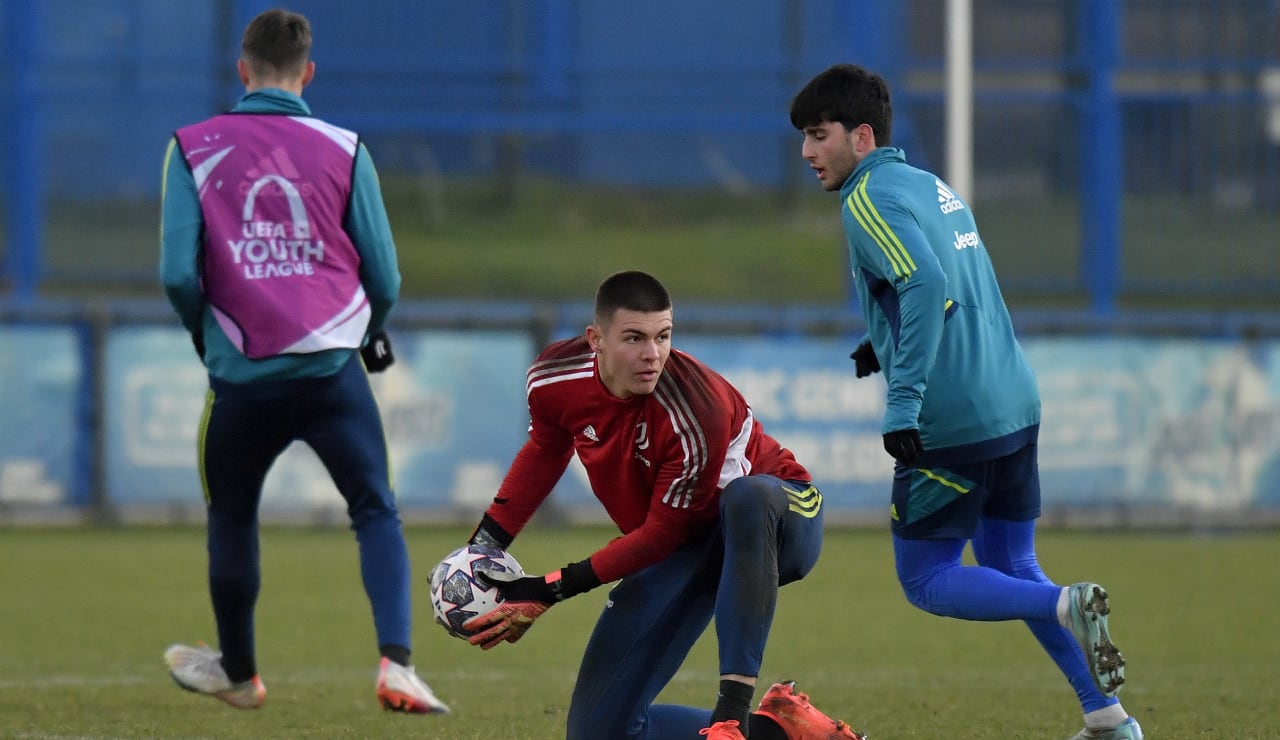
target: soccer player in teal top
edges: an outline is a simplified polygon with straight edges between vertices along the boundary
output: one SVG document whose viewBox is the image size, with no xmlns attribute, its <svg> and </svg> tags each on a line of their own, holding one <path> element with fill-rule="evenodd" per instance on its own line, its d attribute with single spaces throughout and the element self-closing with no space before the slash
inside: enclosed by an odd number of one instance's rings
<svg viewBox="0 0 1280 740">
<path fill-rule="evenodd" d="M 1023 620 L 1074 688 L 1083 709 L 1085 727 L 1072 740 L 1094 738 L 1141 740 L 1143 732 L 1115 698 L 1124 681 L 1124 660 L 1108 635 L 1108 593 L 1096 583 L 1056 586 L 1041 570 L 1034 547 L 1035 521 L 1041 510 L 1036 448 L 1041 406 L 1036 381 L 1018 343 L 990 261 L 969 206 L 937 175 L 908 165 L 903 150 L 891 147 L 892 111 L 888 86 L 880 76 L 854 65 L 838 64 L 817 75 L 793 98 L 790 121 L 804 135 L 802 154 L 826 190 L 839 192 L 853 276 L 869 333 L 852 354 L 858 378 L 883 370 L 888 390 L 882 431 L 885 450 L 896 460 L 890 509 L 897 573 L 910 603 L 936 615 L 976 621 Z M 978 566 L 961 565 L 965 543 L 971 544 Z"/>
</svg>

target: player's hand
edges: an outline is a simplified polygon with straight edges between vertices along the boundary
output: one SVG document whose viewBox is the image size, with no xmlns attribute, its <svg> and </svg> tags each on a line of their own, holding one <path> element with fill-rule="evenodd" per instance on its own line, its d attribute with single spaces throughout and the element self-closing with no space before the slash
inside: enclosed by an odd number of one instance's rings
<svg viewBox="0 0 1280 740">
<path fill-rule="evenodd" d="M 388 335 L 384 330 L 371 335 L 365 346 L 361 348 L 360 353 L 368 373 L 378 373 L 387 369 L 395 360 Z"/>
<path fill-rule="evenodd" d="M 865 340 L 858 345 L 849 357 L 855 362 L 855 373 L 857 378 L 862 378 L 881 371 L 881 366 L 869 340 Z"/>
<path fill-rule="evenodd" d="M 545 577 L 531 576 L 518 576 L 506 573 L 494 573 L 479 571 L 477 577 L 486 583 L 497 588 L 504 601 L 491 611 L 472 618 L 463 624 L 463 629 L 474 633 L 468 638 L 468 642 L 488 650 L 503 642 L 515 643 L 520 640 L 538 618 L 556 602 L 555 594 Z"/>
<path fill-rule="evenodd" d="M 889 432 L 883 435 L 884 449 L 901 464 L 908 467 L 915 467 L 924 451 L 923 444 L 918 429 L 912 428 Z"/>
<path fill-rule="evenodd" d="M 197 331 L 191 334 L 192 343 L 196 353 L 203 363 L 204 362 L 205 348 L 203 333 L 202 331 Z"/>
</svg>

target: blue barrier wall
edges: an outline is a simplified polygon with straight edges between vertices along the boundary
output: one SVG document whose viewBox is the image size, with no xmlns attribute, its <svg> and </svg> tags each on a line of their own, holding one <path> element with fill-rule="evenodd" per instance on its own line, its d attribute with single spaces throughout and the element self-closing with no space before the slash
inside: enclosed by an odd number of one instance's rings
<svg viewBox="0 0 1280 740">
<path fill-rule="evenodd" d="M 75 327 L 46 325 L 0 327 L 0 509 L 9 506 L 88 506 L 91 482 L 92 392 L 81 343 L 82 332 Z"/>
<path fill-rule="evenodd" d="M 466 506 L 491 496 L 524 435 L 522 367 L 533 353 L 531 336 L 521 331 L 434 331 L 397 333 L 396 344 L 397 363 L 386 373 L 372 378 L 384 420 L 400 503 L 406 508 Z M 107 498 L 112 506 L 159 507 L 200 502 L 200 484 L 195 465 L 196 433 L 208 383 L 202 366 L 193 358 L 188 337 L 181 331 L 155 327 L 122 327 L 107 335 L 104 409 L 105 481 Z M 271 474 L 264 495 L 264 508 L 343 508 L 319 459 L 302 446 L 291 450 Z"/>
<path fill-rule="evenodd" d="M 1032 335 L 1022 340 L 1039 380 L 1043 401 L 1040 465 L 1046 510 L 1059 512 L 1190 511 L 1189 520 L 1280 514 L 1280 340 Z M 196 435 L 207 383 L 183 331 L 165 326 L 124 324 L 104 331 L 101 368 L 84 349 L 81 327 L 0 325 L 0 521 L 6 511 L 73 510 L 128 518 L 167 519 L 200 516 L 202 500 L 196 468 Z M 410 518 L 473 520 L 490 500 L 527 431 L 523 376 L 540 340 L 525 329 L 397 328 L 397 365 L 372 379 L 385 418 L 399 501 Z M 881 521 L 893 470 L 879 440 L 885 390 L 880 376 L 857 380 L 850 370 L 846 340 L 794 334 L 749 336 L 683 331 L 677 345 L 716 367 L 743 391 L 761 423 L 811 469 L 836 519 Z M 342 503 L 320 463 L 305 446 L 294 445 L 271 470 L 264 496 L 264 512 L 296 520 L 342 516 Z M 575 463 L 551 499 L 564 516 L 591 518 L 602 514 Z M 100 478 L 89 463 L 103 460 Z"/>
</svg>

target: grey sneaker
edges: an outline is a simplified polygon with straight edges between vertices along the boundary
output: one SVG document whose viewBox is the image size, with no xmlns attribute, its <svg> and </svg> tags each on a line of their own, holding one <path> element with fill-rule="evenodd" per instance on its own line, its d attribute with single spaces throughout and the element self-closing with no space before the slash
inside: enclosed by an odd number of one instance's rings
<svg viewBox="0 0 1280 740">
<path fill-rule="evenodd" d="M 1114 697 L 1123 686 L 1125 661 L 1119 650 L 1110 639 L 1107 623 L 1110 610 L 1107 593 L 1103 587 L 1095 583 L 1082 582 L 1070 585 L 1068 595 L 1071 630 L 1082 649 L 1087 660 L 1092 678 L 1101 692 L 1108 697 Z"/>
<path fill-rule="evenodd" d="M 258 675 L 247 681 L 234 683 L 230 681 L 220 663 L 221 653 L 201 644 L 194 646 L 176 644 L 169 647 L 164 654 L 164 659 L 174 681 L 185 690 L 212 696 L 240 709 L 251 709 L 260 707 L 265 702 L 266 690 Z"/>
<path fill-rule="evenodd" d="M 1100 730 L 1096 729 L 1083 729 L 1068 740 L 1143 740 L 1144 736 L 1140 725 L 1133 717 L 1129 717 L 1121 724 L 1113 728 Z"/>
</svg>

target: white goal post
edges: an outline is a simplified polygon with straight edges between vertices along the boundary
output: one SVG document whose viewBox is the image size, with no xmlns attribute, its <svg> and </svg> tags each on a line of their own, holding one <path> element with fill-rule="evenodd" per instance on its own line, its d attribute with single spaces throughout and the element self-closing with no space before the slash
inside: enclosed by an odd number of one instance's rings
<svg viewBox="0 0 1280 740">
<path fill-rule="evenodd" d="M 973 14 L 972 0 L 948 0 L 946 19 L 946 156 L 946 181 L 963 200 L 971 201 L 973 197 L 973 76 L 972 42 Z"/>
</svg>

